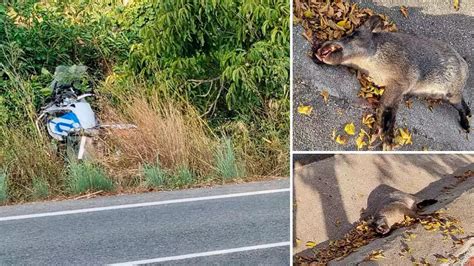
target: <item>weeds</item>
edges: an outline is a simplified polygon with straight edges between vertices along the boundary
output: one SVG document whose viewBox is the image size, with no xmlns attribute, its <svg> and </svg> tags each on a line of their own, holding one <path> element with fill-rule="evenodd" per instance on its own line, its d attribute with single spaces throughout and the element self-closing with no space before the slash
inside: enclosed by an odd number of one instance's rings
<svg viewBox="0 0 474 266">
<path fill-rule="evenodd" d="M 280 0 L 271 5 L 247 0 L 193 3 L 184 20 L 179 11 L 181 3 L 167 0 L 165 6 L 155 1 L 133 1 L 125 5 L 108 1 L 91 1 L 87 4 L 73 0 L 68 2 L 8 3 L 0 7 L 0 39 L 0 167 L 5 169 L 3 195 L 8 192 L 8 202 L 19 202 L 86 192 L 90 190 L 128 190 L 143 187 L 143 176 L 147 186 L 168 189 L 182 188 L 237 178 L 248 176 L 282 176 L 288 174 L 289 96 L 289 18 L 288 1 Z M 85 64 L 91 70 L 99 100 L 93 103 L 101 123 L 131 123 L 137 126 L 136 130 L 111 129 L 98 137 L 92 161 L 83 164 L 73 163 L 68 165 L 62 146 L 36 131 L 34 124 L 39 109 L 51 94 L 49 87 L 52 77 L 51 73 L 58 64 Z M 183 25 L 156 29 L 166 16 L 174 16 L 173 25 Z M 259 10 L 246 20 L 238 14 L 248 14 L 250 10 Z M 164 6 L 178 7 L 168 12 Z M 223 136 L 233 136 L 228 140 L 223 140 Z"/>
<path fill-rule="evenodd" d="M 5 172 L 4 171 L 0 171 L 0 203 L 2 203 L 6 202 L 8 198 L 7 189 L 7 176 Z"/>
<path fill-rule="evenodd" d="M 236 157 L 232 143 L 230 139 L 225 138 L 223 142 L 217 151 L 216 156 L 216 164 L 217 170 L 219 174 L 223 179 L 223 181 L 227 181 L 235 178 L 242 177 L 244 172 L 241 166 L 239 166 Z"/>
<path fill-rule="evenodd" d="M 33 179 L 33 185 L 32 196 L 34 200 L 38 200 L 47 198 L 49 195 L 49 188 L 47 182 L 41 179 L 36 179 Z"/>
<path fill-rule="evenodd" d="M 72 162 L 69 166 L 68 178 L 67 182 L 68 184 L 69 192 L 73 194 L 81 194 L 86 192 L 101 191 L 111 191 L 114 189 L 114 185 L 112 181 L 108 178 L 103 170 L 99 167 L 91 163 L 84 162 L 82 163 Z"/>
<path fill-rule="evenodd" d="M 145 179 L 146 186 L 150 188 L 164 188 L 166 185 L 166 181 L 168 177 L 168 175 L 165 170 L 162 169 L 158 163 L 154 164 L 156 165 L 145 165 L 143 169 L 143 172 Z"/>
</svg>

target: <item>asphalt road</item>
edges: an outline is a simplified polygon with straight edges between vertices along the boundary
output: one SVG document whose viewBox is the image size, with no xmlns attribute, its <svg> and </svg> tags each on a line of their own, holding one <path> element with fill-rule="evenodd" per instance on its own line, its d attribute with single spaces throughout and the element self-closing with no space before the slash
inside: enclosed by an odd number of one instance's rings
<svg viewBox="0 0 474 266">
<path fill-rule="evenodd" d="M 42 203 L 3 207 L 0 208 L 0 265 L 98 265 L 123 263 L 128 264 L 183 265 L 289 265 L 290 255 L 289 239 L 290 223 L 290 197 L 288 180 L 273 181 L 225 186 L 214 188 L 108 197 L 86 200 Z"/>
<path fill-rule="evenodd" d="M 369 110 L 362 108 L 357 96 L 360 86 L 354 74 L 344 67 L 337 67 L 322 65 L 315 65 L 306 54 L 310 51 L 310 43 L 303 38 L 301 26 L 293 26 L 293 71 L 294 75 L 293 106 L 294 119 L 293 134 L 293 150 L 304 151 L 317 150 L 321 151 L 356 150 L 355 137 L 351 137 L 349 145 L 340 145 L 332 140 L 332 132 L 335 128 L 341 134 L 346 123 L 354 122 L 359 130 L 361 126 L 361 116 Z M 469 105 L 474 109 L 474 32 L 472 26 L 474 22 L 474 0 L 468 0 L 460 1 L 460 11 L 455 11 L 450 0 L 428 1 L 356 0 L 363 7 L 368 7 L 380 13 L 388 15 L 396 24 L 399 31 L 443 41 L 452 45 L 467 61 L 470 69 L 470 76 L 464 91 L 464 96 Z M 452 107 L 446 104 L 436 106 L 433 111 L 428 110 L 426 101 L 414 99 L 411 109 L 402 104 L 397 115 L 397 127 L 407 127 L 413 134 L 413 145 L 404 146 L 399 150 L 416 150 L 461 151 L 474 150 L 474 142 L 471 134 L 461 133 L 458 114 Z M 310 105 L 314 108 L 310 117 L 304 116 L 297 113 L 296 108 L 300 105 Z M 329 104 L 325 104 L 319 95 L 322 90 L 326 90 L 330 93 Z M 400 11 L 401 2 L 409 8 L 409 14 L 408 18 L 403 17 Z M 474 122 L 471 118 L 471 127 Z"/>
</svg>

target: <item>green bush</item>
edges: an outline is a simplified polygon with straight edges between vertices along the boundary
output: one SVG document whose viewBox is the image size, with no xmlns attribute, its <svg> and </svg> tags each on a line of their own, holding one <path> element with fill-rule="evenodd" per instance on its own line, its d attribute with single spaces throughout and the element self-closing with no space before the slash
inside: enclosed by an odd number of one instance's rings
<svg viewBox="0 0 474 266">
<path fill-rule="evenodd" d="M 146 87 L 147 100 L 159 107 L 158 99 L 174 99 L 181 104 L 190 105 L 198 111 L 210 133 L 217 140 L 222 136 L 232 136 L 233 152 L 223 150 L 220 159 L 216 157 L 218 172 L 225 179 L 244 174 L 231 167 L 236 156 L 250 175 L 286 175 L 288 171 L 290 33 L 288 0 L 154 0 L 132 1 L 126 6 L 121 1 L 103 0 L 32 1 L 7 1 L 0 5 L 0 165 L 8 165 L 8 200 L 12 202 L 70 193 L 82 193 L 88 190 L 113 189 L 113 184 L 96 165 L 69 165 L 69 176 L 65 179 L 63 174 L 67 165 L 61 153 L 57 153 L 49 138 L 37 132 L 34 123 L 39 109 L 50 95 L 49 85 L 56 65 L 86 65 L 96 85 L 96 90 L 103 99 L 107 99 L 113 108 L 126 104 L 123 100 L 134 93 L 133 86 L 123 86 L 137 80 Z M 186 167 L 167 172 L 167 178 L 150 170 L 148 183 L 167 188 L 187 187 L 204 181 L 198 170 Z M 130 184 L 125 180 L 132 176 L 114 176 L 119 184 Z M 93 101 L 94 109 L 101 111 L 104 106 Z M 79 176 L 78 172 L 86 172 L 90 177 Z M 35 177 L 47 183 L 35 183 Z"/>
<path fill-rule="evenodd" d="M 147 187 L 154 188 L 164 188 L 167 184 L 167 180 L 169 176 L 165 170 L 161 168 L 159 164 L 158 163 L 155 165 L 145 165 L 143 169 L 143 173 L 145 177 L 145 180 Z"/>
<path fill-rule="evenodd" d="M 114 185 L 112 181 L 108 178 L 103 170 L 98 166 L 91 163 L 85 162 L 81 163 L 73 162 L 69 165 L 68 180 L 67 180 L 70 193 L 75 194 L 79 194 L 87 192 L 100 191 L 111 191 L 114 189 Z"/>
<path fill-rule="evenodd" d="M 166 0 L 137 2 L 128 12 L 129 21 L 135 21 L 131 28 L 140 27 L 138 41 L 131 46 L 130 68 L 135 72 L 166 85 L 166 93 L 183 96 L 202 111 L 216 110 L 227 115 L 233 115 L 241 113 L 248 114 L 252 111 L 260 110 L 266 102 L 273 98 L 278 99 L 285 97 L 285 91 L 289 86 L 289 47 L 290 41 L 289 18 L 289 0 L 264 0 L 260 1 L 238 0 L 186 1 Z"/>
<path fill-rule="evenodd" d="M 188 187 L 195 183 L 195 176 L 192 170 L 185 166 L 181 166 L 175 171 L 174 175 L 171 175 L 168 182 L 167 183 L 167 187 L 170 188 L 181 188 Z"/>
<path fill-rule="evenodd" d="M 0 172 L 0 203 L 6 202 L 8 198 L 7 189 L 7 176 L 5 172 L 1 171 Z"/>
<path fill-rule="evenodd" d="M 32 195 L 33 199 L 38 200 L 46 198 L 49 196 L 49 187 L 47 182 L 43 180 L 39 179 L 33 179 L 33 188 Z"/>
<path fill-rule="evenodd" d="M 216 165 L 219 176 L 223 178 L 223 182 L 229 180 L 243 176 L 243 171 L 241 167 L 238 163 L 236 157 L 232 143 L 230 139 L 226 138 L 221 145 L 217 151 L 215 157 L 216 161 Z"/>
</svg>

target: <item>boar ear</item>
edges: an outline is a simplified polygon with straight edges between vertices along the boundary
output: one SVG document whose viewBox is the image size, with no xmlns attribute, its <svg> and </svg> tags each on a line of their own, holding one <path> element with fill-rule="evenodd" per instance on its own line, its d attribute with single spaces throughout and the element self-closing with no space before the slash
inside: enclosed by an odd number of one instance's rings
<svg viewBox="0 0 474 266">
<path fill-rule="evenodd" d="M 363 29 L 368 31 L 371 32 L 372 32 L 383 25 L 383 23 L 381 17 L 377 15 L 374 15 L 370 17 L 369 18 L 363 25 Z"/>
</svg>

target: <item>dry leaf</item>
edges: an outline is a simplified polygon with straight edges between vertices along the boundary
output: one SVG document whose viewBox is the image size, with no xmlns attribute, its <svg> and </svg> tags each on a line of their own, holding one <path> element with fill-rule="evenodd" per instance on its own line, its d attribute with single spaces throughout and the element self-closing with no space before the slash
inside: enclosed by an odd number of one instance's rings
<svg viewBox="0 0 474 266">
<path fill-rule="evenodd" d="M 344 128 L 344 131 L 349 135 L 355 135 L 355 131 L 356 129 L 354 123 L 351 122 L 351 123 L 346 124 Z"/>
<path fill-rule="evenodd" d="M 356 140 L 356 145 L 358 150 L 362 149 L 365 146 L 367 146 L 367 142 L 366 144 L 365 139 L 366 134 L 368 136 L 367 132 L 365 132 L 362 128 L 359 134 L 357 139 Z"/>
<path fill-rule="evenodd" d="M 384 253 L 383 255 L 383 250 L 375 250 L 373 251 L 369 254 L 367 259 L 373 261 L 385 258 Z"/>
<path fill-rule="evenodd" d="M 343 145 L 347 144 L 348 139 L 347 138 L 346 136 L 337 135 L 337 136 L 335 140 L 338 144 Z"/>
<path fill-rule="evenodd" d="M 297 239 L 296 237 L 295 244 L 296 247 L 300 245 L 301 241 L 298 237 Z"/>
<path fill-rule="evenodd" d="M 395 143 L 399 145 L 408 145 L 412 144 L 412 136 L 410 132 L 409 132 L 407 128 L 402 129 L 400 128 L 398 132 L 399 132 L 399 135 L 396 136 L 394 140 Z"/>
<path fill-rule="evenodd" d="M 373 125 L 375 121 L 374 115 L 372 114 L 368 114 L 364 116 L 362 120 L 362 123 L 367 126 L 367 127 L 371 129 L 372 127 L 373 129 Z"/>
<path fill-rule="evenodd" d="M 459 9 L 459 0 L 454 0 L 453 2 L 454 8 L 457 12 Z"/>
<path fill-rule="evenodd" d="M 343 20 L 342 20 L 336 23 L 336 25 L 341 26 L 339 27 L 345 28 L 349 25 L 347 20 L 345 19 Z"/>
<path fill-rule="evenodd" d="M 316 243 L 313 241 L 309 241 L 307 242 L 306 243 L 306 247 L 312 248 L 316 246 Z"/>
<path fill-rule="evenodd" d="M 405 18 L 408 18 L 408 8 L 405 6 L 401 6 L 400 9 L 401 12 Z"/>
<path fill-rule="evenodd" d="M 322 90 L 320 94 L 323 98 L 324 101 L 327 105 L 329 98 L 329 92 L 326 90 Z"/>
<path fill-rule="evenodd" d="M 297 109 L 298 113 L 309 116 L 311 113 L 313 109 L 313 107 L 311 106 L 300 105 Z"/>
</svg>

